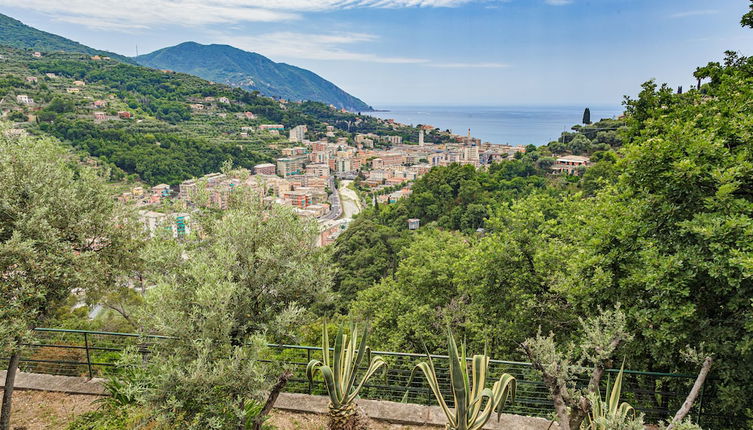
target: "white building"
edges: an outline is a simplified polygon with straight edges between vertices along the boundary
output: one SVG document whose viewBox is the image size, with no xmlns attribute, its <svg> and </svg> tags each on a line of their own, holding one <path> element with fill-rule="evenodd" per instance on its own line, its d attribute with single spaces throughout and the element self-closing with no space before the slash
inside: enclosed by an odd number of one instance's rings
<svg viewBox="0 0 753 430">
<path fill-rule="evenodd" d="M 160 228 L 170 232 L 173 237 L 178 237 L 190 234 L 190 215 L 183 213 L 166 214 L 152 211 L 139 211 L 140 219 L 144 225 L 145 229 L 150 232 L 150 236 L 155 236 Z"/>
<path fill-rule="evenodd" d="M 301 142 L 305 139 L 307 131 L 307 125 L 298 125 L 290 130 L 289 135 L 289 142 Z"/>
<path fill-rule="evenodd" d="M 18 103 L 30 105 L 34 103 L 34 101 L 30 96 L 26 95 L 21 94 L 23 95 L 18 95 L 17 94 L 16 99 Z"/>
</svg>

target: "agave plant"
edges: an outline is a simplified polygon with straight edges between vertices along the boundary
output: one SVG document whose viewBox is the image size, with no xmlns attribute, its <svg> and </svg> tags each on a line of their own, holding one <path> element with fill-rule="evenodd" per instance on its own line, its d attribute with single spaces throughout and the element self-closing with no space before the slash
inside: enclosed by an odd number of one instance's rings
<svg viewBox="0 0 753 430">
<path fill-rule="evenodd" d="M 581 430 L 610 430 L 615 428 L 624 429 L 643 429 L 643 421 L 641 417 L 636 415 L 634 408 L 628 402 L 620 402 L 621 393 L 624 369 L 624 362 L 611 388 L 611 391 L 608 383 L 607 390 L 608 398 L 602 399 L 600 393 L 597 392 L 591 399 L 591 409 L 587 419 L 581 426 Z"/>
<path fill-rule="evenodd" d="M 412 373 L 409 384 L 417 370 L 421 370 L 425 376 L 434 395 L 447 418 L 447 430 L 479 430 L 483 428 L 495 410 L 500 414 L 502 408 L 508 399 L 514 401 L 516 389 L 516 381 L 514 377 L 506 373 L 500 376 L 491 388 L 486 387 L 490 359 L 486 354 L 473 356 L 471 362 L 471 371 L 469 375 L 467 358 L 464 345 L 458 350 L 454 337 L 448 327 L 448 351 L 450 367 L 449 369 L 452 393 L 454 401 L 454 408 L 450 409 L 443 397 L 440 388 L 435 367 L 431 356 L 427 353 L 428 361 L 417 364 Z M 407 400 L 408 392 L 403 399 Z"/>
<path fill-rule="evenodd" d="M 312 382 L 317 370 L 322 375 L 330 398 L 328 427 L 332 430 L 345 430 L 362 429 L 367 427 L 367 421 L 361 410 L 355 405 L 355 400 L 364 383 L 386 364 L 381 356 L 373 356 L 366 371 L 361 378 L 360 382 L 356 384 L 357 377 L 356 373 L 365 357 L 370 356 L 370 350 L 366 344 L 368 335 L 368 327 L 365 327 L 359 341 L 358 328 L 356 324 L 351 324 L 350 337 L 346 334 L 343 325 L 340 325 L 338 333 L 335 339 L 333 353 L 330 360 L 330 345 L 327 326 L 325 321 L 322 338 L 322 351 L 323 361 L 312 360 L 308 363 L 306 372 L 308 380 Z"/>
</svg>

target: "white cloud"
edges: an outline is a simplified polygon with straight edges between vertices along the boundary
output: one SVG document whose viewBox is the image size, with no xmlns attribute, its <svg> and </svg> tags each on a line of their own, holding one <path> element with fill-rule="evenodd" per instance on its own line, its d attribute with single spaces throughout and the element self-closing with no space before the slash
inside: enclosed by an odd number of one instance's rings
<svg viewBox="0 0 753 430">
<path fill-rule="evenodd" d="M 506 68 L 511 66 L 509 64 L 493 62 L 452 62 L 448 63 L 435 63 L 427 64 L 427 66 L 435 67 L 440 68 Z"/>
<path fill-rule="evenodd" d="M 210 4 L 200 0 L 133 0 L 129 1 L 115 0 L 67 0 L 63 2 L 56 0 L 0 0 L 0 5 L 16 7 L 54 15 L 56 19 L 99 29 L 112 29 L 116 30 L 145 28 L 166 23 L 189 26 L 247 21 L 272 22 L 296 19 L 300 16 L 290 11 L 278 11 L 257 7 L 234 0 L 214 2 Z"/>
<path fill-rule="evenodd" d="M 407 64 L 418 65 L 436 68 L 459 69 L 506 68 L 508 64 L 496 62 L 435 62 L 425 58 L 415 57 L 407 57 L 387 56 L 366 52 L 357 51 L 353 45 L 365 44 L 376 41 L 379 37 L 373 34 L 350 32 L 316 34 L 289 32 L 275 32 L 251 36 L 236 36 L 219 33 L 212 34 L 211 39 L 216 43 L 225 43 L 249 51 L 256 52 L 274 59 L 297 59 L 339 61 L 350 61 L 392 64 Z"/>
<path fill-rule="evenodd" d="M 570 4 L 574 1 L 572 0 L 545 0 L 545 3 L 549 5 L 557 6 L 561 6 Z"/>
<path fill-rule="evenodd" d="M 672 18 L 681 18 L 693 16 L 699 16 L 717 14 L 719 10 L 708 9 L 703 10 L 691 10 L 675 13 L 669 16 Z"/>
<path fill-rule="evenodd" d="M 275 32 L 252 36 L 238 36 L 218 35 L 213 38 L 222 43 L 227 43 L 242 49 L 259 53 L 275 58 L 307 59 L 314 60 L 340 60 L 400 64 L 413 64 L 426 63 L 428 60 L 422 58 L 382 56 L 370 53 L 358 52 L 346 49 L 342 46 L 373 41 L 377 39 L 376 35 L 361 33 L 346 32 L 323 34 L 311 34 L 291 32 Z"/>
<path fill-rule="evenodd" d="M 56 19 L 98 29 L 110 29 L 121 30 L 146 28 L 162 24 L 182 25 L 187 27 L 211 24 L 245 22 L 271 22 L 288 21 L 300 18 L 300 13 L 342 9 L 369 8 L 455 7 L 474 2 L 485 2 L 490 0 L 216 0 L 212 1 L 198 0 L 51 0 L 0 0 L 0 5 L 21 8 L 54 15 Z"/>
</svg>

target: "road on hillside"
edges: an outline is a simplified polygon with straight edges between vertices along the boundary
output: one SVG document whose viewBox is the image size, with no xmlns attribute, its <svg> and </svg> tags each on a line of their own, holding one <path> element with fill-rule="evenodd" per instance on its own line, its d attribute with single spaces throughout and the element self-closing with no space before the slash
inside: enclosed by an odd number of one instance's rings
<svg viewBox="0 0 753 430">
<path fill-rule="evenodd" d="M 336 187 L 334 179 L 330 176 L 329 183 L 329 187 L 332 192 L 329 198 L 331 208 L 329 212 L 321 217 L 319 217 L 319 221 L 330 221 L 334 220 L 338 218 L 342 215 L 342 210 L 339 192 Z"/>
</svg>

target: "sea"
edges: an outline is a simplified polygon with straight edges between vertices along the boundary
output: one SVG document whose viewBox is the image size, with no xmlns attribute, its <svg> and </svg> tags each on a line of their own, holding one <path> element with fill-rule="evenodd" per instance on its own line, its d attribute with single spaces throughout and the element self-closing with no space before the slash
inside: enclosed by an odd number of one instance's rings
<svg viewBox="0 0 753 430">
<path fill-rule="evenodd" d="M 613 118 L 621 114 L 624 110 L 621 106 L 591 105 L 565 106 L 561 105 L 515 106 L 439 106 L 417 105 L 395 105 L 393 106 L 376 106 L 377 111 L 366 114 L 385 119 L 393 119 L 400 123 L 411 125 L 428 124 L 444 130 L 448 129 L 457 134 L 466 135 L 469 129 L 473 137 L 496 144 L 525 145 L 531 144 L 539 146 L 558 139 L 562 131 L 569 131 L 573 125 L 581 123 L 585 107 L 590 109 L 592 122 L 604 118 Z"/>
</svg>

